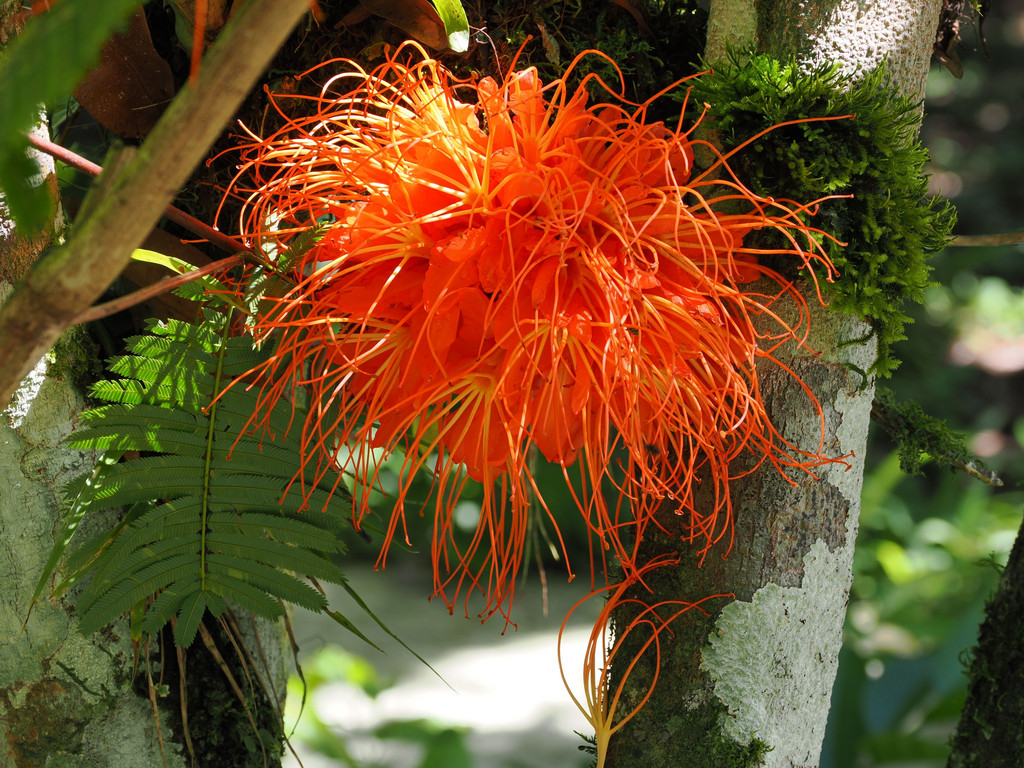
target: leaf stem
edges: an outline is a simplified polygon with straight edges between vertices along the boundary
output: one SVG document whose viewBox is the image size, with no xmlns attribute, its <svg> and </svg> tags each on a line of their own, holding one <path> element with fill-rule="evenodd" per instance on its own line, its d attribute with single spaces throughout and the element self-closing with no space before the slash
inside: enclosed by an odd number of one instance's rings
<svg viewBox="0 0 1024 768">
<path fill-rule="evenodd" d="M 231 321 L 233 310 L 229 307 L 222 325 L 224 335 L 221 339 L 217 352 L 217 368 L 215 373 L 208 416 L 209 420 L 203 479 L 201 521 L 202 525 L 200 555 L 200 587 L 201 591 L 206 591 L 207 561 L 207 539 L 208 529 L 207 520 L 209 512 L 209 501 L 212 467 L 212 457 L 216 435 L 216 419 L 223 372 L 223 363 L 227 348 L 227 336 Z"/>
</svg>

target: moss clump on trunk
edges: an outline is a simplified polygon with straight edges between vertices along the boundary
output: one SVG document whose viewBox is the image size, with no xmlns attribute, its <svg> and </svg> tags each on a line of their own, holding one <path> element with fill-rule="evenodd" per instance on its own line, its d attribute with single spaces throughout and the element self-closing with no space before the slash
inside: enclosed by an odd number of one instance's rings
<svg viewBox="0 0 1024 768">
<path fill-rule="evenodd" d="M 879 343 L 879 355 L 872 371 L 888 376 L 898 365 L 890 347 L 905 338 L 906 302 L 922 302 L 930 269 L 926 261 L 949 242 L 956 212 L 946 200 L 928 196 L 924 166 L 928 155 L 916 137 L 921 105 L 891 88 L 884 67 L 853 78 L 834 65 L 807 72 L 793 60 L 784 62 L 763 54 L 743 61 L 735 53 L 727 61 L 714 63 L 714 75 L 695 80 L 690 104 L 711 106 L 707 126 L 714 130 L 724 152 L 781 123 L 812 118 L 851 116 L 842 120 L 797 123 L 770 130 L 730 162 L 744 182 L 760 195 L 806 201 L 833 195 L 837 198 L 822 201 L 809 221 L 836 239 L 821 242 L 840 274 L 834 283 L 821 284 L 832 308 L 869 320 Z"/>
</svg>

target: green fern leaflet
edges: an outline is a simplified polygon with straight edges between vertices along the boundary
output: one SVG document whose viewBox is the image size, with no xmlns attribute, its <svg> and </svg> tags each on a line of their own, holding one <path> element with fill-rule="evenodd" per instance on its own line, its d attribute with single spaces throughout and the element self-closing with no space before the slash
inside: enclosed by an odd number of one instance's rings
<svg viewBox="0 0 1024 768">
<path fill-rule="evenodd" d="M 270 433 L 241 433 L 256 408 L 257 393 L 239 385 L 224 389 L 231 380 L 248 372 L 261 358 L 248 338 L 226 338 L 226 318 L 213 314 L 197 325 L 174 320 L 150 325 L 149 333 L 128 340 L 129 354 L 115 359 L 109 367 L 122 378 L 96 383 L 92 395 L 110 403 L 85 413 L 85 425 L 69 440 L 72 448 L 104 450 L 108 459 L 97 471 L 68 488 L 74 501 L 71 528 L 83 515 L 115 507 L 128 509 L 118 526 L 82 545 L 68 560 L 71 576 L 64 586 L 92 574 L 76 603 L 82 633 L 93 632 L 130 611 L 141 634 L 155 635 L 175 616 L 175 644 L 189 646 L 206 611 L 219 617 L 231 603 L 270 619 L 284 614 L 283 601 L 331 615 L 324 595 L 304 578 L 346 585 L 344 575 L 329 557 L 344 551 L 339 532 L 351 523 L 348 494 L 300 475 L 298 435 L 287 430 L 293 414 L 285 404 L 270 416 Z"/>
</svg>

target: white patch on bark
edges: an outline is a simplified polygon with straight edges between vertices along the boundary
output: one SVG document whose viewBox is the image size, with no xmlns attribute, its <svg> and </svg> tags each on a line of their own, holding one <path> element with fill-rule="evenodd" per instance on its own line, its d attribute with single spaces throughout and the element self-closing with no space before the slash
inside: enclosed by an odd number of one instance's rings
<svg viewBox="0 0 1024 768">
<path fill-rule="evenodd" d="M 938 22 L 938 14 L 941 3 L 937 0 L 916 3 L 887 0 L 843 0 L 832 6 L 820 5 L 829 9 L 824 19 L 798 13 L 793 15 L 802 38 L 807 41 L 807 48 L 800 59 L 807 69 L 829 63 L 838 63 L 845 73 L 852 76 L 869 71 L 887 60 L 890 74 L 902 92 L 916 99 L 923 98 L 925 78 L 932 47 L 920 38 L 923 29 L 933 36 Z"/>
<path fill-rule="evenodd" d="M 750 602 L 737 600 L 725 607 L 704 650 L 702 668 L 714 685 L 713 693 L 728 710 L 719 721 L 724 735 L 743 745 L 759 738 L 773 749 L 763 757 L 765 768 L 817 768 L 835 679 L 852 574 L 852 564 L 859 514 L 865 452 L 873 385 L 859 389 L 861 375 L 849 369 L 847 386 L 837 386 L 827 397 L 835 412 L 834 439 L 844 452 L 852 452 L 847 470 L 841 463 L 814 468 L 820 482 L 830 484 L 848 503 L 845 541 L 831 550 L 821 538 L 814 542 L 803 559 L 803 574 L 800 587 L 784 587 L 770 583 L 757 590 Z M 849 344 L 822 356 L 822 360 L 840 360 L 866 371 L 875 359 L 876 347 L 873 338 L 864 343 Z M 788 438 L 815 433 L 814 424 L 801 425 L 801 414 L 789 412 L 785 430 Z M 868 329 L 859 321 L 849 317 L 842 338 L 862 338 Z M 812 338 L 811 347 L 828 348 L 822 340 Z"/>
<path fill-rule="evenodd" d="M 4 412 L 8 419 L 11 428 L 16 430 L 20 428 L 24 422 L 32 405 L 35 401 L 46 378 L 49 362 L 45 355 L 23 380 L 20 387 L 13 396 L 8 410 Z"/>
<path fill-rule="evenodd" d="M 704 652 L 702 668 L 715 681 L 714 692 L 728 710 L 719 722 L 724 734 L 744 745 L 757 738 L 774 748 L 764 756 L 765 768 L 807 768 L 818 765 L 838 662 L 847 600 L 852 545 L 832 551 L 819 539 L 805 558 L 803 584 L 798 588 L 769 584 L 757 591 L 751 603 L 737 601 L 726 606 Z"/>
</svg>

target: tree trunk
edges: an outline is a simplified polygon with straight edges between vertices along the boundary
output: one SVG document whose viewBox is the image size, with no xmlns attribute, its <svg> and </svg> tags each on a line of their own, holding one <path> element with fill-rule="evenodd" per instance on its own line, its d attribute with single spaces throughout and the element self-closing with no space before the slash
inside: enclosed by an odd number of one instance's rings
<svg viewBox="0 0 1024 768">
<path fill-rule="evenodd" d="M 132 689 L 133 651 L 125 621 L 98 636 L 83 638 L 67 602 L 42 598 L 22 632 L 29 609 L 29 600 L 59 531 L 60 488 L 68 480 L 91 469 L 93 457 L 61 446 L 84 407 L 82 398 L 62 376 L 49 375 L 45 358 L 21 386 L 10 409 L 0 414 L 0 548 L 3 564 L 0 574 L 3 607 L 0 620 L 0 768 L 40 768 L 60 755 L 63 766 L 99 768 L 162 764 L 151 703 Z M 168 767 L 185 765 L 167 728 L 167 711 L 162 713 Z"/>
<path fill-rule="evenodd" d="M 32 593 L 59 531 L 60 489 L 67 481 L 90 470 L 95 457 L 61 446 L 83 409 L 83 399 L 60 372 L 52 373 L 53 358 L 42 359 L 17 391 L 10 408 L 0 415 L 0 596 L 0 768 L 39 768 L 60 757 L 64 766 L 99 768 L 162 764 L 151 703 L 132 689 L 133 652 L 126 623 L 111 628 L 103 637 L 81 637 L 70 607 L 62 600 L 40 600 L 23 630 Z M 29 240 L 13 230 L 0 195 L 0 300 L 7 297 L 13 283 L 50 243 L 52 235 L 45 233 Z M 53 162 L 41 156 L 39 182 L 57 191 Z M 165 732 L 169 767 L 186 765 Z M 21 2 L 3 4 L 4 20 L 20 20 Z"/>
<path fill-rule="evenodd" d="M 968 696 L 952 744 L 952 751 L 948 763 L 948 768 L 1009 768 L 1024 765 L 1024 651 L 1020 643 L 1024 626 L 1024 526 L 1018 535 L 994 595 L 986 606 L 986 617 L 980 629 L 978 644 L 974 650 L 969 670 Z"/>
<path fill-rule="evenodd" d="M 732 593 L 736 600 L 704 603 L 707 615 L 691 610 L 660 635 L 660 674 L 650 653 L 627 678 L 620 711 L 631 711 L 657 674 L 653 697 L 612 740 L 607 765 L 617 768 L 713 768 L 760 765 L 789 768 L 818 766 L 841 643 L 859 513 L 864 454 L 874 383 L 855 371 L 869 369 L 875 358 L 875 344 L 863 341 L 869 329 L 862 321 L 819 307 L 813 289 L 804 292 L 812 312 L 810 350 L 791 344 L 776 354 L 810 387 L 824 409 L 824 454 L 838 457 L 852 452 L 848 469 L 836 464 L 818 468 L 813 475 L 789 472 L 789 483 L 770 464 L 732 484 L 736 539 L 727 558 L 713 551 L 700 567 L 693 553 L 684 552 L 680 567 L 654 570 L 645 581 L 652 592 L 641 596 L 650 603 L 666 600 L 695 601 L 713 594 Z M 869 71 L 886 58 L 895 84 L 907 95 L 921 97 L 941 2 L 819 0 L 815 2 L 712 0 L 706 59 L 713 63 L 724 56 L 726 42 L 796 61 L 809 68 L 835 62 L 851 73 Z M 763 395 L 774 423 L 792 444 L 817 452 L 822 428 L 804 391 L 777 365 L 759 367 Z M 680 548 L 680 521 L 668 504 L 659 512 L 659 523 L 674 535 L 649 535 L 638 563 Z M 633 658 L 628 646 L 620 652 L 625 664 Z"/>
</svg>

